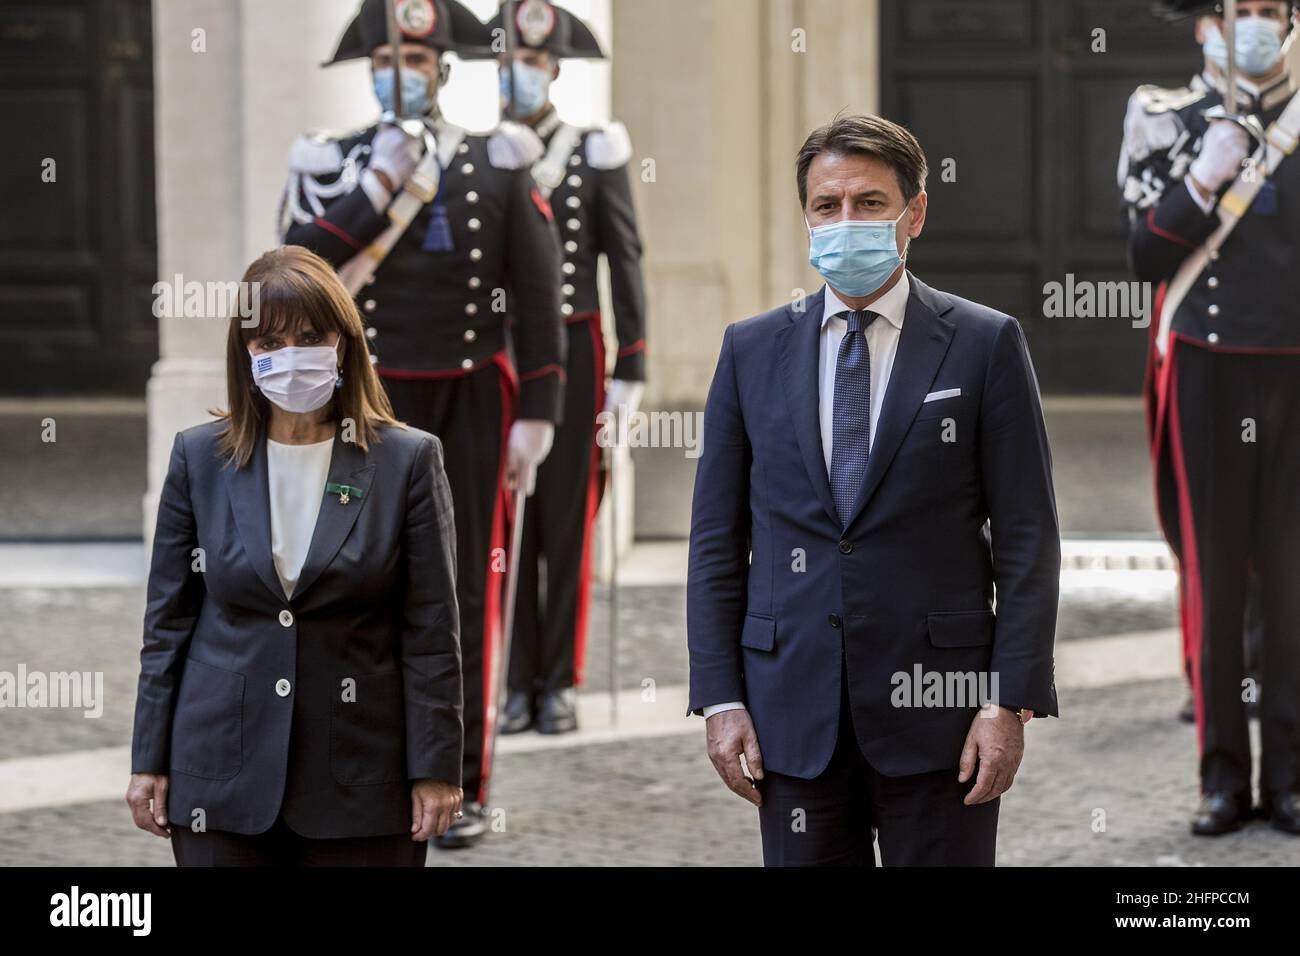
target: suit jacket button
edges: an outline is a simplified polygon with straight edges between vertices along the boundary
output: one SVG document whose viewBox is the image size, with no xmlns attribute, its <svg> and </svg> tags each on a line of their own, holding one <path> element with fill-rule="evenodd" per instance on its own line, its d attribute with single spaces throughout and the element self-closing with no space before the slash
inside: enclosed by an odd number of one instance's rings
<svg viewBox="0 0 1300 956">
<path fill-rule="evenodd" d="M 839 551 L 843 554 L 850 554 L 853 550 L 853 545 L 851 541 L 847 540 L 841 540 L 838 545 Z"/>
<path fill-rule="evenodd" d="M 290 682 L 286 679 L 281 679 L 276 682 L 275 686 L 276 694 L 282 697 L 286 697 L 290 694 L 291 688 Z"/>
<path fill-rule="evenodd" d="M 279 622 L 282 626 L 287 628 L 292 626 L 294 622 L 294 618 L 290 610 L 284 609 L 279 614 Z"/>
<path fill-rule="evenodd" d="M 841 625 L 841 619 L 836 613 L 832 613 L 828 615 L 828 620 L 832 628 L 839 628 Z"/>
</svg>

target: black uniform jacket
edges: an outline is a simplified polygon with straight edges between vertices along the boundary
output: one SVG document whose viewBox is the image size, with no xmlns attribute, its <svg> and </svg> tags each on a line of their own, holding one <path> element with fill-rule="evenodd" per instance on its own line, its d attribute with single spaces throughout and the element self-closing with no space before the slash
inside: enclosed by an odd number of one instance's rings
<svg viewBox="0 0 1300 956">
<path fill-rule="evenodd" d="M 449 136 L 460 141 L 443 170 L 437 197 L 425 205 L 357 298 L 380 373 L 407 376 L 473 371 L 487 364 L 510 343 L 521 382 L 520 418 L 560 420 L 566 342 L 560 308 L 560 257 L 551 208 L 533 183 L 527 166 L 541 151 L 536 135 L 516 124 L 505 124 L 489 136 L 471 134 L 440 120 L 427 121 L 440 143 Z M 305 246 L 340 267 L 376 239 L 391 224 L 386 212 L 378 212 L 359 180 L 369 161 L 378 125 L 339 137 L 312 135 L 301 137 L 291 149 L 290 174 L 281 206 L 280 227 L 284 243 Z"/>
<path fill-rule="evenodd" d="M 1300 267 L 1300 157 L 1285 158 L 1221 248 L 1180 303 L 1171 325 L 1173 333 L 1214 348 L 1268 351 L 1300 348 Z M 1207 110 L 1222 104 L 1224 96 L 1209 77 L 1197 76 L 1186 88 L 1171 90 L 1150 86 L 1139 87 L 1130 100 L 1118 175 L 1130 228 L 1129 254 L 1136 278 L 1159 285 L 1172 279 L 1182 263 L 1220 224 L 1213 209 L 1208 215 L 1194 200 L 1184 179 L 1200 148 L 1208 125 Z M 1283 78 L 1266 90 L 1238 94 L 1243 111 L 1257 117 L 1264 129 L 1281 114 L 1294 91 L 1289 78 Z"/>
<path fill-rule="evenodd" d="M 646 304 L 641 264 L 642 250 L 628 172 L 632 151 L 626 129 L 617 122 L 583 130 L 570 154 L 556 159 L 564 164 L 565 174 L 550 197 L 563 242 L 562 284 L 562 312 L 569 321 L 600 310 L 597 277 L 600 254 L 606 255 L 618 350 L 612 377 L 629 381 L 645 380 L 646 344 Z M 550 152 L 562 123 L 553 111 L 536 127 Z"/>
</svg>

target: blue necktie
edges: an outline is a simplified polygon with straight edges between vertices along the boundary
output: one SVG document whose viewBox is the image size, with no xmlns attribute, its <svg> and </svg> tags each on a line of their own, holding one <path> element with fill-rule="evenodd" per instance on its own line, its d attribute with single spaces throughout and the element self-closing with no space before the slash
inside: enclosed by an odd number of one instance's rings
<svg viewBox="0 0 1300 956">
<path fill-rule="evenodd" d="M 869 311 L 851 311 L 846 313 L 847 329 L 838 352 L 834 389 L 831 468 L 830 481 L 838 515 L 846 526 L 851 517 L 866 473 L 870 441 L 870 354 L 864 331 L 878 315 Z"/>
</svg>

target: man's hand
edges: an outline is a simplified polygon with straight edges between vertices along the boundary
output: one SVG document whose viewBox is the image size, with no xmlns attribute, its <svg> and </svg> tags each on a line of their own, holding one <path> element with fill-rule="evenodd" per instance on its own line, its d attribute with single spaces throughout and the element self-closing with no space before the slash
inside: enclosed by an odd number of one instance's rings
<svg viewBox="0 0 1300 956">
<path fill-rule="evenodd" d="M 1223 119 L 1213 120 L 1204 135 L 1201 151 L 1189 168 L 1193 184 L 1207 201 L 1213 201 L 1222 187 L 1236 178 L 1249 155 L 1250 139 L 1246 132 L 1234 121 Z"/>
<path fill-rule="evenodd" d="M 428 778 L 421 778 L 414 781 L 411 788 L 412 814 L 411 838 L 414 842 L 426 841 L 433 835 L 443 835 L 450 826 L 461 807 L 463 796 L 462 787 Z"/>
<path fill-rule="evenodd" d="M 762 796 L 755 783 L 748 778 L 742 770 L 740 759 L 742 752 L 750 775 L 754 781 L 763 779 L 762 759 L 757 738 L 750 715 L 746 709 L 733 709 L 714 714 L 707 719 L 706 726 L 709 755 L 715 769 L 726 784 L 733 792 L 757 806 L 762 806 Z"/>
<path fill-rule="evenodd" d="M 1011 711 L 998 705 L 988 704 L 974 718 L 963 747 L 959 767 L 959 782 L 965 783 L 974 772 L 978 758 L 979 770 L 975 785 L 963 800 L 965 805 L 974 805 L 992 800 L 1010 789 L 1023 756 L 1024 745 L 1022 720 Z"/>
<path fill-rule="evenodd" d="M 167 827 L 167 795 L 169 782 L 167 775 L 140 773 L 131 775 L 126 799 L 137 827 L 164 838 L 170 838 L 170 831 Z"/>
<path fill-rule="evenodd" d="M 414 171 L 423 152 L 423 144 L 420 139 L 409 134 L 399 126 L 383 123 L 371 141 L 371 159 L 367 167 L 375 173 L 389 193 L 394 193 L 404 185 Z"/>
<path fill-rule="evenodd" d="M 512 425 L 508 438 L 506 484 L 513 489 L 522 485 L 526 495 L 532 496 L 535 487 L 537 469 L 546 458 L 553 444 L 555 427 L 552 422 L 540 420 L 518 420 Z"/>
</svg>

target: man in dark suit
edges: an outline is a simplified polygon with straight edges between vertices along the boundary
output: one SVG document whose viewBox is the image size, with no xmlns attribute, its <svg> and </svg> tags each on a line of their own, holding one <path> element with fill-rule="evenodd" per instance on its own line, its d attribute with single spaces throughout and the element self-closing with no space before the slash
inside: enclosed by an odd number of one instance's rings
<svg viewBox="0 0 1300 956">
<path fill-rule="evenodd" d="M 1059 541 L 1048 444 L 1036 381 L 1021 329 L 1013 318 L 925 286 L 904 268 L 908 242 L 921 234 L 927 209 L 925 153 L 909 131 L 875 116 L 844 116 L 812 133 L 798 155 L 797 178 L 815 267 L 828 282 L 821 292 L 727 328 L 706 409 L 705 439 L 695 487 L 688 582 L 691 712 L 705 715 L 711 760 L 729 787 L 758 806 L 766 865 L 874 864 L 873 829 L 885 864 L 993 865 L 999 796 L 1011 786 L 1023 751 L 1023 724 L 1033 714 L 1057 716 L 1052 654 L 1058 593 Z"/>
</svg>

